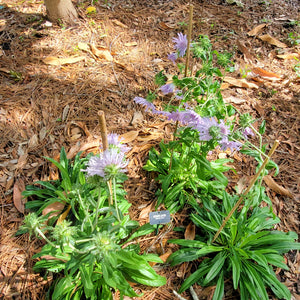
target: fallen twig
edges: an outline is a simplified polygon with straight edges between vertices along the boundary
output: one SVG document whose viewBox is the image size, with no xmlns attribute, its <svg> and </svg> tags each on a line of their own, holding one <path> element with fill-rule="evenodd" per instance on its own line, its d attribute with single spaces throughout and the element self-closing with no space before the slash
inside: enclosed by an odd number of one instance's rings
<svg viewBox="0 0 300 300">
<path fill-rule="evenodd" d="M 187 300 L 185 298 L 181 296 L 174 290 L 173 289 L 173 294 L 179 298 L 177 299 L 183 300 Z"/>
</svg>

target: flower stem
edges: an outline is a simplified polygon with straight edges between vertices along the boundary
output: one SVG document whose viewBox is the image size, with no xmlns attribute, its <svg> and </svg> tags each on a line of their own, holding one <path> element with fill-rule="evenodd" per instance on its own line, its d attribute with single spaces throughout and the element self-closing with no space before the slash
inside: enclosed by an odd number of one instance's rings
<svg viewBox="0 0 300 300">
<path fill-rule="evenodd" d="M 59 248 L 60 247 L 56 245 L 47 238 L 42 231 L 38 228 L 36 228 L 37 233 L 49 244 L 53 247 L 55 248 Z"/>
<path fill-rule="evenodd" d="M 98 191 L 99 195 L 98 193 L 98 199 L 96 209 L 94 223 L 94 228 L 95 230 L 98 221 L 98 217 L 100 205 L 101 207 L 103 203 L 102 204 L 101 197 L 101 188 L 99 185 Z"/>
<path fill-rule="evenodd" d="M 117 215 L 117 218 L 119 222 L 121 222 L 121 218 L 120 218 L 118 206 L 117 202 L 116 187 L 116 181 L 114 176 L 112 180 L 113 184 L 113 188 L 114 198 L 115 207 Z"/>
</svg>

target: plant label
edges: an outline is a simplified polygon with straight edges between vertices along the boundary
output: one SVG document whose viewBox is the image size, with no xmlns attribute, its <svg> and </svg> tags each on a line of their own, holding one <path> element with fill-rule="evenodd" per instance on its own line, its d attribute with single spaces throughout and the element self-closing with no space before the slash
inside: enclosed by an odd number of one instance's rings
<svg viewBox="0 0 300 300">
<path fill-rule="evenodd" d="M 150 212 L 149 215 L 149 219 L 150 225 L 163 224 L 169 223 L 170 221 L 170 212 L 167 210 L 163 210 L 165 211 L 160 211 Z"/>
</svg>

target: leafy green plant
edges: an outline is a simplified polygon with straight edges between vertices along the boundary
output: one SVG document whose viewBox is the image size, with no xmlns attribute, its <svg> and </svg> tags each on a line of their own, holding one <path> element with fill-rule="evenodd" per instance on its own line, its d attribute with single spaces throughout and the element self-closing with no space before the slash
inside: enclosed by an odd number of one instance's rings
<svg viewBox="0 0 300 300">
<path fill-rule="evenodd" d="M 157 190 L 157 206 L 163 203 L 168 210 L 172 213 L 178 211 L 184 207 L 194 195 L 202 191 L 212 195 L 220 195 L 221 191 L 227 186 L 228 181 L 223 172 L 227 171 L 231 168 L 224 165 L 231 160 L 227 159 L 220 159 L 211 163 L 205 157 L 199 154 L 206 150 L 197 140 L 197 133 L 186 129 L 180 133 L 178 140 L 166 144 L 162 142 L 160 144 L 160 152 L 154 149 L 149 152 L 149 158 L 144 168 L 148 171 L 152 171 L 158 173 L 157 179 L 161 186 L 161 190 Z"/>
<path fill-rule="evenodd" d="M 298 235 L 292 232 L 288 233 L 272 230 L 273 226 L 280 221 L 273 213 L 269 207 L 261 207 L 257 204 L 251 209 L 254 197 L 258 198 L 259 205 L 263 199 L 267 201 L 263 187 L 257 185 L 254 190 L 245 200 L 245 205 L 241 210 L 234 213 L 216 240 L 212 242 L 216 232 L 221 225 L 223 217 L 227 215 L 233 207 L 237 200 L 237 195 L 230 195 L 225 192 L 220 200 L 216 201 L 203 194 L 200 202 L 195 201 L 192 205 L 194 209 L 191 218 L 198 230 L 198 234 L 195 240 L 169 240 L 170 243 L 174 243 L 184 247 L 171 255 L 168 260 L 173 266 L 188 261 L 197 261 L 201 260 L 196 271 L 191 274 L 182 285 L 179 291 L 181 293 L 195 283 L 205 286 L 216 285 L 213 299 L 223 299 L 225 282 L 231 280 L 234 288 L 239 290 L 241 299 L 269 299 L 266 288 L 270 289 L 278 299 L 290 299 L 291 295 L 287 287 L 278 280 L 273 270 L 273 266 L 287 270 L 282 254 L 292 249 L 300 249 L 300 244 L 295 242 Z"/>
<path fill-rule="evenodd" d="M 171 255 L 167 261 L 173 266 L 185 262 L 193 261 L 197 268 L 184 282 L 179 291 L 183 292 L 195 283 L 204 286 L 216 286 L 213 299 L 223 299 L 225 282 L 232 280 L 233 287 L 240 292 L 241 299 L 269 299 L 267 292 L 272 291 L 278 298 L 290 299 L 290 292 L 277 278 L 273 270 L 273 266 L 288 270 L 284 263 L 283 254 L 292 249 L 300 249 L 300 244 L 295 242 L 297 235 L 292 232 L 287 233 L 274 230 L 274 225 L 281 221 L 272 213 L 272 203 L 266 194 L 261 181 L 271 168 L 276 168 L 275 175 L 279 172 L 277 164 L 269 159 L 272 154 L 267 154 L 267 145 L 263 143 L 263 135 L 266 129 L 266 122 L 263 120 L 257 130 L 253 125 L 255 121 L 249 113 L 242 114 L 224 103 L 220 90 L 220 85 L 225 72 L 231 70 L 231 54 L 215 52 L 207 36 L 201 36 L 197 42 L 191 42 L 192 47 L 188 50 L 189 42 L 183 34 L 178 34 L 178 38 L 174 38 L 176 53 L 169 54 L 169 59 L 175 63 L 178 59 L 186 54 L 186 65 L 178 64 L 180 75 L 166 76 L 162 70 L 155 76 L 155 82 L 168 102 L 164 107 L 164 111 L 158 110 L 152 102 L 158 95 L 158 91 L 148 93 L 146 99 L 137 96 L 135 102 L 146 107 L 146 110 L 175 122 L 173 140 L 167 143 L 161 142 L 159 146 L 161 150 L 153 149 L 149 152 L 149 159 L 144 168 L 149 171 L 155 172 L 161 187 L 157 192 L 157 205 L 162 204 L 173 213 L 181 209 L 187 202 L 193 211 L 189 217 L 196 226 L 197 232 L 195 240 L 186 240 L 178 239 L 168 241 L 183 247 Z M 207 161 L 208 151 L 214 151 L 218 146 L 223 150 L 240 151 L 255 158 L 257 162 L 257 173 L 253 181 L 241 196 L 226 192 L 228 180 L 223 173 L 230 169 L 225 165 L 229 160 Z M 189 69 L 189 53 L 191 51 L 194 60 L 199 59 L 201 67 L 197 70 Z M 251 136 L 257 138 L 255 146 L 250 140 Z M 270 153 L 277 147 L 275 142 Z M 238 211 L 237 209 L 243 201 L 243 206 Z"/>
<path fill-rule="evenodd" d="M 166 279 L 155 272 L 149 264 L 149 261 L 162 263 L 161 259 L 153 254 L 140 254 L 139 244 L 131 245 L 127 242 L 131 240 L 154 231 L 154 227 L 149 224 L 139 227 L 138 222 L 131 220 L 128 213 L 130 205 L 125 198 L 125 192 L 121 185 L 127 177 L 124 173 L 127 162 L 125 158 L 125 152 L 129 148 L 119 143 L 117 135 L 111 134 L 110 139 L 110 147 L 98 156 L 90 155 L 82 159 L 78 153 L 73 161 L 68 159 L 64 149 L 61 150 L 59 163 L 51 158 L 46 158 L 59 169 L 60 178 L 54 182 L 40 181 L 33 185 L 27 187 L 23 195 L 32 199 L 27 202 L 26 208 L 33 211 L 26 216 L 18 234 L 27 232 L 38 237 L 46 242 L 42 250 L 32 258 L 38 259 L 33 269 L 39 272 L 43 271 L 58 273 L 48 294 L 51 299 L 113 299 L 114 292 L 118 290 L 122 300 L 124 296 L 135 297 L 141 296 L 130 286 L 129 281 L 152 286 L 160 286 L 165 284 Z M 65 205 L 64 213 L 56 203 Z"/>
</svg>

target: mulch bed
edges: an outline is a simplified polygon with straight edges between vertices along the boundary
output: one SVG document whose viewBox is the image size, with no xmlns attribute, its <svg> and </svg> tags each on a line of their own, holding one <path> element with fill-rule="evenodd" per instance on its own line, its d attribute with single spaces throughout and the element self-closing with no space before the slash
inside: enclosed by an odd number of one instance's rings
<svg viewBox="0 0 300 300">
<path fill-rule="evenodd" d="M 166 56 L 173 50 L 172 39 L 179 32 L 187 30 L 189 3 L 181 0 L 168 1 L 158 0 L 147 1 L 127 0 L 96 1 L 97 14 L 86 14 L 86 8 L 91 5 L 91 1 L 79 1 L 76 6 L 80 16 L 78 24 L 72 28 L 46 23 L 45 6 L 39 0 L 25 1 L 6 0 L 0 7 L 0 187 L 1 194 L 0 212 L 0 299 L 44 299 L 52 280 L 51 275 L 45 278 L 33 273 L 31 256 L 41 249 L 42 242 L 36 239 L 30 240 L 27 235 L 15 237 L 15 233 L 23 219 L 23 206 L 18 197 L 24 186 L 38 180 L 56 179 L 58 173 L 43 157 L 57 158 L 63 145 L 71 159 L 79 151 L 96 151 L 100 140 L 100 133 L 97 112 L 101 110 L 105 112 L 108 131 L 125 135 L 132 150 L 129 154 L 128 180 L 125 185 L 131 207 L 131 216 L 142 224 L 148 222 L 148 214 L 155 200 L 155 192 L 158 187 L 152 175 L 143 170 L 149 149 L 158 145 L 162 139 L 169 140 L 172 134 L 172 124 L 142 111 L 133 101 L 134 96 L 145 96 L 149 90 L 155 89 L 153 79 L 155 74 L 164 68 L 169 75 L 176 69 Z M 242 0 L 243 7 L 237 2 L 230 4 L 226 1 L 194 1 L 193 32 L 194 39 L 201 34 L 209 35 L 215 49 L 235 52 L 236 71 L 230 76 L 240 80 L 248 69 L 256 68 L 248 80 L 259 87 L 254 89 L 250 86 L 238 87 L 234 84 L 224 85 L 223 98 L 241 111 L 250 113 L 260 121 L 264 118 L 267 122 L 267 130 L 263 141 L 271 147 L 277 138 L 280 144 L 273 158 L 280 168 L 280 174 L 271 182 L 266 182 L 267 190 L 275 211 L 282 221 L 278 226 L 279 230 L 299 232 L 300 145 L 299 141 L 300 111 L 300 78 L 294 70 L 297 60 L 277 56 L 293 53 L 300 59 L 300 48 L 287 36 L 291 31 L 300 35 L 300 10 L 298 0 L 276 0 L 270 1 Z M 145 294 L 141 299 L 179 299 L 173 294 L 194 265 L 190 263 L 175 267 L 165 266 L 155 267 L 158 272 L 168 278 L 167 284 L 161 288 L 136 287 Z M 292 251 L 285 256 L 290 271 L 276 270 L 278 277 L 287 285 L 295 299 L 300 299 L 300 252 Z M 165 241 L 180 235 L 167 225 L 158 234 L 145 237 L 140 240 L 142 250 L 161 254 L 175 250 Z M 233 155 L 226 153 L 227 157 L 234 156 L 237 174 L 230 174 L 230 185 L 234 186 L 242 178 L 246 179 L 255 173 L 255 162 L 237 153 Z M 194 287 L 199 299 L 211 299 L 213 288 Z M 183 211 L 174 216 L 173 226 L 187 226 L 187 212 Z M 288 47 L 282 48 L 262 40 L 259 36 L 268 34 Z M 247 33 L 262 23 L 266 24 L 259 34 L 251 36 Z M 237 298 L 230 286 L 225 296 L 226 300 Z M 182 296 L 191 300 L 191 295 L 187 292 Z M 103 51 L 102 56 L 91 45 Z M 75 56 L 79 61 L 71 63 Z"/>
</svg>

